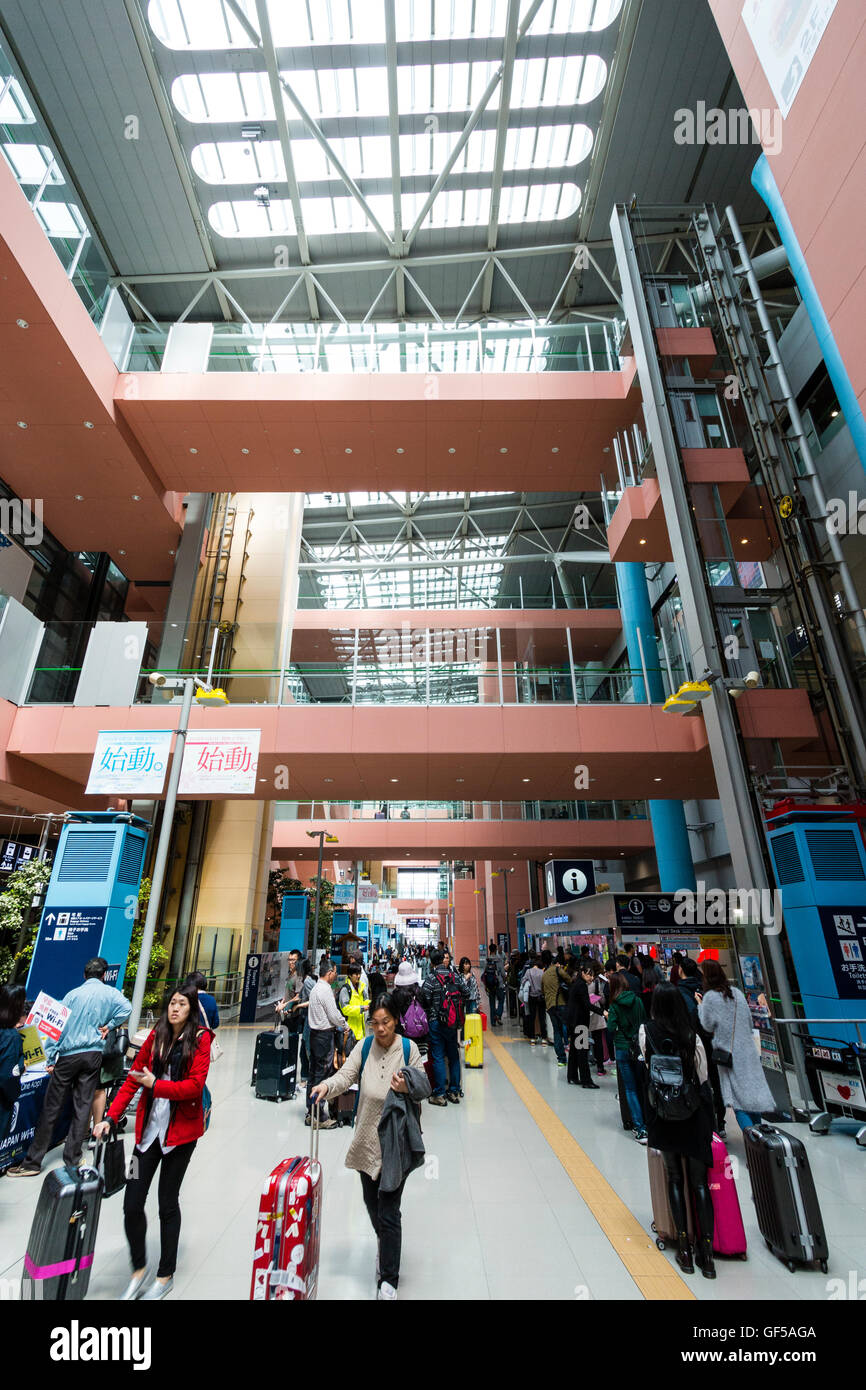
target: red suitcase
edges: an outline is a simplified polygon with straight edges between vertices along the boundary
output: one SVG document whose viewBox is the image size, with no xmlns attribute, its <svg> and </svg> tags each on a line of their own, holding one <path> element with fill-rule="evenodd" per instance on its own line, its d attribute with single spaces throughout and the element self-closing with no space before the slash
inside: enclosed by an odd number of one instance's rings
<svg viewBox="0 0 866 1390">
<path fill-rule="evenodd" d="M 747 1242 L 735 1183 L 727 1150 L 723 1140 L 715 1133 L 712 1141 L 713 1165 L 707 1176 L 714 1210 L 714 1252 L 724 1256 L 738 1256 L 744 1260 L 747 1256 Z"/>
<path fill-rule="evenodd" d="M 298 1156 L 284 1160 L 273 1170 L 262 1192 L 256 1231 L 250 1300 L 255 1301 L 309 1301 L 316 1298 L 319 1266 L 322 1172 L 318 1157 L 318 1121 L 320 1112 L 317 1105 L 311 1130 L 311 1150 L 309 1158 Z"/>
</svg>

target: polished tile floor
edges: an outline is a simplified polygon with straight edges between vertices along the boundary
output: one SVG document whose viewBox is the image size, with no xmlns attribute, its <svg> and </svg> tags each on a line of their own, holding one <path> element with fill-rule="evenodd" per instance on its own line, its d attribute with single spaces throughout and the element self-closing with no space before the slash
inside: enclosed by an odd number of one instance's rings
<svg viewBox="0 0 866 1390">
<path fill-rule="evenodd" d="M 403 1202 L 404 1241 L 400 1299 L 525 1300 L 642 1299 L 643 1295 L 490 1049 L 483 1069 L 464 1075 L 464 1102 L 446 1109 L 424 1108 L 427 1163 L 408 1180 Z M 309 1141 L 301 1097 L 279 1105 L 255 1100 L 249 1081 L 255 1030 L 222 1028 L 223 1055 L 209 1073 L 215 1108 L 210 1129 L 196 1150 L 181 1195 L 183 1230 L 173 1299 L 248 1299 L 258 1195 L 269 1171 L 282 1157 L 304 1151 Z M 866 1278 L 866 1151 L 855 1146 L 852 1128 L 837 1126 L 826 1138 L 812 1137 L 804 1126 L 792 1127 L 807 1143 L 830 1244 L 830 1273 L 789 1271 L 766 1250 L 754 1220 L 741 1134 L 729 1115 L 729 1150 L 741 1167 L 737 1182 L 750 1250 L 747 1262 L 719 1260 L 717 1281 L 684 1275 L 684 1283 L 699 1300 L 827 1300 L 829 1279 Z M 647 1233 L 651 1223 L 646 1151 L 621 1129 L 614 1077 L 607 1077 L 595 1093 L 568 1086 L 550 1047 L 531 1048 L 508 1026 L 495 1036 Z M 320 1135 L 324 1180 L 320 1299 L 375 1298 L 375 1243 L 362 1202 L 359 1177 L 342 1166 L 351 1131 L 345 1128 Z M 40 1179 L 0 1179 L 0 1278 L 7 1289 L 18 1278 Z M 122 1222 L 122 1196 L 104 1202 L 88 1297 L 111 1300 L 122 1290 L 129 1272 Z M 156 1255 L 156 1185 L 149 1198 L 150 1252 Z M 46 1159 L 45 1170 L 61 1157 L 58 1149 Z"/>
</svg>

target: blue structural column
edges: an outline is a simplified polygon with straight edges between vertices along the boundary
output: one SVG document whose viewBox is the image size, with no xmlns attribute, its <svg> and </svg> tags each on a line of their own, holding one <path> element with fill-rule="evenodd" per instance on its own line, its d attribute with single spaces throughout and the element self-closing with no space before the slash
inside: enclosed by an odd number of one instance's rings
<svg viewBox="0 0 866 1390">
<path fill-rule="evenodd" d="M 621 563 L 615 565 L 620 595 L 622 620 L 632 672 L 640 672 L 646 666 L 648 692 L 642 675 L 632 676 L 636 703 L 664 702 L 665 692 L 657 656 L 655 632 L 649 593 L 644 566 L 639 563 Z M 653 830 L 661 891 L 671 894 L 681 889 L 695 891 L 696 885 L 683 804 L 675 800 L 650 799 L 648 803 Z"/>
<path fill-rule="evenodd" d="M 761 155 L 752 172 L 752 182 L 771 213 L 788 255 L 789 264 L 801 294 L 844 417 L 862 465 L 866 470 L 866 420 L 830 327 L 829 322 L 766 155 Z"/>
</svg>

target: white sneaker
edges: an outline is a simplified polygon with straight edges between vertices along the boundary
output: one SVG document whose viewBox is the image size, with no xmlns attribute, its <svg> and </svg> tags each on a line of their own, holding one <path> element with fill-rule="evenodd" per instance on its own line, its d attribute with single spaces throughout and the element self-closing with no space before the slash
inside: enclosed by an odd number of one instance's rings
<svg viewBox="0 0 866 1390">
<path fill-rule="evenodd" d="M 397 1289 L 392 1286 L 388 1283 L 383 1281 L 378 1290 L 377 1301 L 392 1301 L 397 1299 Z"/>
<path fill-rule="evenodd" d="M 173 1288 L 173 1277 L 162 1283 L 158 1278 L 155 1278 L 152 1283 L 141 1296 L 141 1301 L 160 1301 L 170 1293 Z"/>
</svg>

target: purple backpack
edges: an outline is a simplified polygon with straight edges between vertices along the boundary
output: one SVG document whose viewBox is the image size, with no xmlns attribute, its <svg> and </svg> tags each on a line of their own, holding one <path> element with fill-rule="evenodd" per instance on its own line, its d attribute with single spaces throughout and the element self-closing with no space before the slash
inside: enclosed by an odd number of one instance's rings
<svg viewBox="0 0 866 1390">
<path fill-rule="evenodd" d="M 417 999 L 412 999 L 402 1019 L 403 1030 L 406 1036 L 413 1039 L 417 1039 L 426 1035 L 429 1030 L 427 1016 L 422 1006 Z"/>
</svg>

